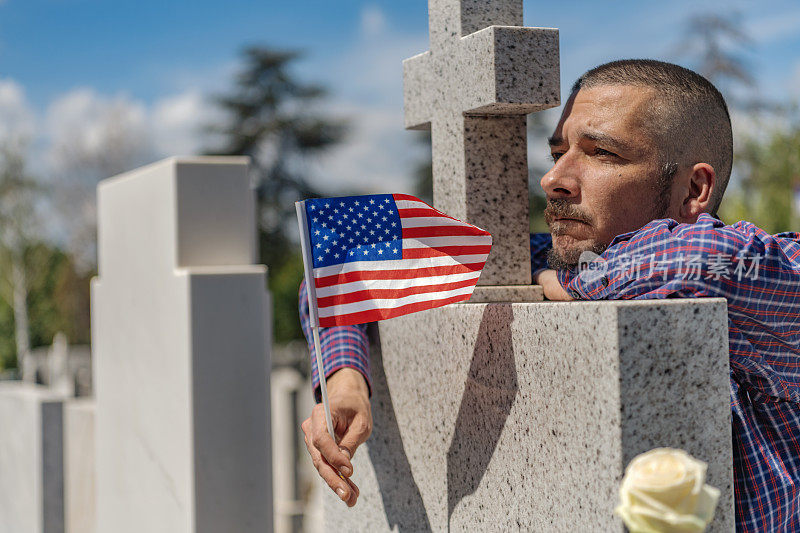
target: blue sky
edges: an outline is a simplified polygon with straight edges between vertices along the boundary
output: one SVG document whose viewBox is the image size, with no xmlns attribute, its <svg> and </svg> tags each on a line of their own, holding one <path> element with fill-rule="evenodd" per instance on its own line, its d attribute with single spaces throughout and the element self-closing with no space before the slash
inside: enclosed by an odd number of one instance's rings
<svg viewBox="0 0 800 533">
<path fill-rule="evenodd" d="M 332 92 L 320 111 L 352 119 L 351 133 L 341 149 L 309 165 L 318 182 L 333 189 L 340 184 L 374 190 L 408 190 L 410 169 L 421 156 L 412 135 L 402 130 L 402 85 L 400 60 L 427 49 L 427 2 L 419 0 L 365 1 L 195 1 L 0 0 L 0 131 L 18 128 L 34 138 L 40 172 L 57 172 L 60 145 L 79 142 L 87 150 L 103 150 L 102 134 L 111 124 L 139 141 L 148 159 L 196 151 L 204 144 L 198 128 L 216 116 L 206 96 L 225 90 L 237 64 L 237 54 L 243 45 L 254 43 L 305 50 L 306 56 L 295 67 L 299 77 L 327 85 Z M 560 31 L 562 92 L 586 69 L 607 60 L 626 57 L 676 58 L 669 54 L 683 36 L 686 16 L 697 11 L 739 10 L 755 45 L 746 56 L 758 77 L 760 94 L 783 101 L 800 97 L 800 5 L 795 1 L 756 2 L 678 0 L 671 2 L 572 2 L 568 3 L 525 1 L 525 24 L 531 26 L 557 27 Z M 545 153 L 544 145 L 530 147 L 535 158 Z"/>
</svg>

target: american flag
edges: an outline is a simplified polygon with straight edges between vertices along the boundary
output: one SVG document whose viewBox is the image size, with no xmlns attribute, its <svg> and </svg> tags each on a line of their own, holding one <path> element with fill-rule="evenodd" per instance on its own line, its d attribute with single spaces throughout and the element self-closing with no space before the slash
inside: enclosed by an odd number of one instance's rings
<svg viewBox="0 0 800 533">
<path fill-rule="evenodd" d="M 448 216 L 413 196 L 402 194 L 381 194 L 306 200 L 298 204 L 307 285 L 314 288 L 309 291 L 312 325 L 326 326 L 349 325 L 386 319 L 469 299 L 477 282 L 491 248 L 492 236 L 486 231 Z"/>
</svg>

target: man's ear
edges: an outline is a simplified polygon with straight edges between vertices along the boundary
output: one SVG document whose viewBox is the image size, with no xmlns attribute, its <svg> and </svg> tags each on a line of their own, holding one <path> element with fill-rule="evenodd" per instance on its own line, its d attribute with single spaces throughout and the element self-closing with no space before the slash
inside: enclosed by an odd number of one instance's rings
<svg viewBox="0 0 800 533">
<path fill-rule="evenodd" d="M 714 169 L 709 163 L 696 163 L 691 168 L 689 172 L 686 194 L 682 201 L 679 214 L 681 218 L 694 224 L 700 214 L 708 211 L 711 206 L 710 200 L 713 189 L 716 184 L 716 174 Z"/>
</svg>

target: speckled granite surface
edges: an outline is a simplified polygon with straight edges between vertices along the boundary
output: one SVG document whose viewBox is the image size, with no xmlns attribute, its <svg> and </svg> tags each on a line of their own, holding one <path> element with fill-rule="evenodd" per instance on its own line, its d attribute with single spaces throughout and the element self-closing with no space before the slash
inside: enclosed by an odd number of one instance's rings
<svg viewBox="0 0 800 533">
<path fill-rule="evenodd" d="M 404 103 L 406 128 L 432 130 L 434 206 L 448 214 L 479 226 L 493 234 L 493 249 L 479 281 L 480 285 L 530 285 L 529 255 L 527 142 L 525 114 L 560 105 L 560 87 L 558 30 L 546 28 L 521 28 L 522 0 L 429 0 L 430 50 L 404 61 Z"/>
<path fill-rule="evenodd" d="M 660 446 L 680 447 L 709 464 L 708 482 L 723 491 L 712 532 L 733 531 L 732 464 L 726 303 L 723 299 L 688 300 L 459 304 L 381 322 L 379 347 L 372 347 L 374 433 L 354 458 L 355 478 L 362 491 L 357 507 L 348 510 L 333 494 L 326 494 L 326 529 L 332 531 L 624 531 L 620 520 L 612 513 L 625 464 L 638 453 Z"/>
</svg>

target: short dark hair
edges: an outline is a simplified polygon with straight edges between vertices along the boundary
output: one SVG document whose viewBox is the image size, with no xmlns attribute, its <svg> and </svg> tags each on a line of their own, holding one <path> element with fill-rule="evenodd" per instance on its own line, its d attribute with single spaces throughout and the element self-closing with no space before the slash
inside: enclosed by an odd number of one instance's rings
<svg viewBox="0 0 800 533">
<path fill-rule="evenodd" d="M 733 145 L 730 115 L 724 98 L 714 85 L 698 73 L 675 64 L 649 59 L 625 59 L 602 64 L 584 73 L 572 86 L 573 93 L 581 89 L 605 85 L 629 85 L 649 87 L 656 91 L 656 101 L 650 111 L 650 122 L 657 140 L 664 150 L 660 164 L 662 169 L 661 186 L 669 186 L 679 166 L 704 162 L 715 168 L 716 182 L 710 198 L 710 214 L 716 215 L 731 173 L 733 154 Z"/>
</svg>

